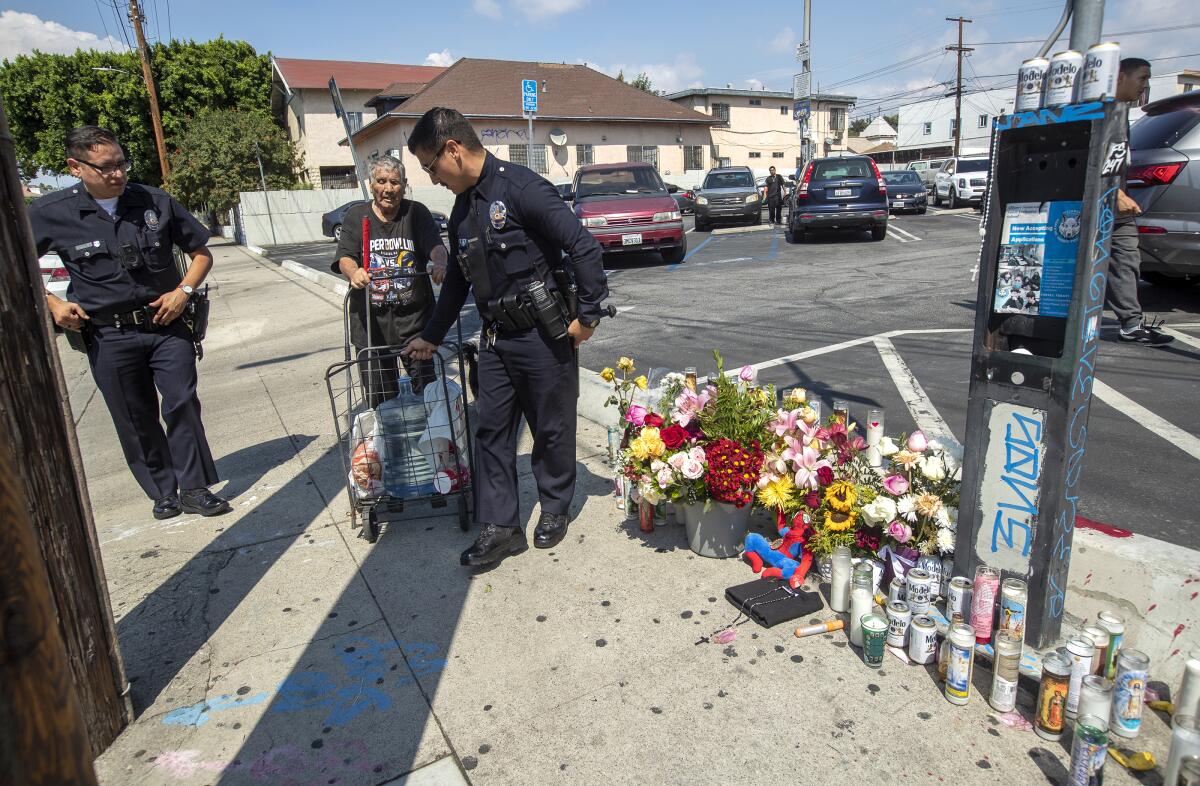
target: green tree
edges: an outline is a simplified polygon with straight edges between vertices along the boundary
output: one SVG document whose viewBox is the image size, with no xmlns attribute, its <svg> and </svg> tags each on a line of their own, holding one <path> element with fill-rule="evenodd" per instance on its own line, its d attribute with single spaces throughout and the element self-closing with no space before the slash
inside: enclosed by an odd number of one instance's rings
<svg viewBox="0 0 1200 786">
<path fill-rule="evenodd" d="M 884 117 L 885 121 L 889 123 L 894 130 L 898 130 L 899 126 L 899 116 L 897 112 L 896 114 L 886 115 Z"/>
<path fill-rule="evenodd" d="M 641 72 L 630 84 L 631 86 L 653 95 L 658 95 L 658 92 L 653 87 L 650 79 L 645 72 Z"/>
<path fill-rule="evenodd" d="M 871 118 L 860 118 L 852 121 L 849 125 L 849 135 L 853 137 L 861 136 L 862 131 L 871 123 Z"/>
<path fill-rule="evenodd" d="M 132 179 L 159 186 L 161 179 L 150 120 L 148 96 L 142 81 L 140 62 L 136 53 L 80 50 L 71 55 L 36 53 L 0 62 L 0 84 L 22 175 L 32 177 L 43 171 L 66 173 L 64 142 L 67 131 L 80 125 L 97 124 L 116 131 L 133 163 Z M 168 154 L 193 117 L 206 109 L 270 110 L 271 68 L 268 56 L 258 54 L 248 43 L 220 38 L 208 42 L 174 41 L 151 46 L 151 67 L 157 86 Z"/>
<path fill-rule="evenodd" d="M 268 189 L 289 189 L 297 183 L 296 173 L 302 164 L 287 133 L 263 110 L 220 109 L 207 111 L 191 119 L 186 128 L 175 138 L 176 148 L 170 159 L 171 173 L 168 189 L 183 204 L 196 207 L 203 205 L 218 213 L 228 210 L 238 202 L 240 191 L 260 190 L 261 185 L 256 148 L 261 156 Z"/>
</svg>

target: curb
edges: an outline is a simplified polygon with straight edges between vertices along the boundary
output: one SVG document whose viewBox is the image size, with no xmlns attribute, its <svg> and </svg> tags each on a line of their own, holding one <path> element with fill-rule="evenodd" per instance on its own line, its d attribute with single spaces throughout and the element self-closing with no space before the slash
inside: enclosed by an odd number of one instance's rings
<svg viewBox="0 0 1200 786">
<path fill-rule="evenodd" d="M 334 275 L 322 272 L 288 259 L 282 260 L 277 260 L 269 256 L 265 250 L 261 247 L 250 244 L 242 244 L 241 247 L 259 257 L 264 261 L 274 264 L 310 282 L 318 285 L 340 296 L 344 297 L 349 288 L 348 282 Z"/>
</svg>

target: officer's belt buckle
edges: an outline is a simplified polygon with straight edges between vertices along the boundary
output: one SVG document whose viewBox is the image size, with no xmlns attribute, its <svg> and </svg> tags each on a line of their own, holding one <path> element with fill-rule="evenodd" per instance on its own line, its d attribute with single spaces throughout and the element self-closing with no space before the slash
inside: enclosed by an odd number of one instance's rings
<svg viewBox="0 0 1200 786">
<path fill-rule="evenodd" d="M 133 317 L 132 322 L 135 326 L 140 326 L 146 323 L 148 319 L 145 309 L 137 309 L 131 312 L 131 316 Z"/>
</svg>

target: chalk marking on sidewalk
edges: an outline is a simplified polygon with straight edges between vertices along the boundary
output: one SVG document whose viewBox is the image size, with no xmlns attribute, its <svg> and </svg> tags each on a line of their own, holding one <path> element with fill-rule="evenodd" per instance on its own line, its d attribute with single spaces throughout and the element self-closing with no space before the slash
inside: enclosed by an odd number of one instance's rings
<svg viewBox="0 0 1200 786">
<path fill-rule="evenodd" d="M 894 346 L 888 338 L 878 335 L 873 341 L 885 367 L 918 427 L 928 435 L 953 444 L 961 452 L 962 446 L 957 439 Z"/>
<path fill-rule="evenodd" d="M 1200 460 L 1200 438 L 1171 423 L 1098 379 L 1093 379 L 1093 394 L 1099 399 L 1130 419 L 1176 446 L 1196 459 Z"/>
</svg>

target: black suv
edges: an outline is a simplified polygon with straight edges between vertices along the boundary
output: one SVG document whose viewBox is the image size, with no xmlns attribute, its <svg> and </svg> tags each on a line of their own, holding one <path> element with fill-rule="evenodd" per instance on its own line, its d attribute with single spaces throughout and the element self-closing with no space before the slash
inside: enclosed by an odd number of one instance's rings
<svg viewBox="0 0 1200 786">
<path fill-rule="evenodd" d="M 881 241 L 886 235 L 889 211 L 886 183 L 872 158 L 865 156 L 845 156 L 813 159 L 805 169 L 795 189 L 789 210 L 787 238 L 790 242 L 801 242 L 810 229 L 830 229 L 869 230 L 874 241 Z"/>
</svg>

